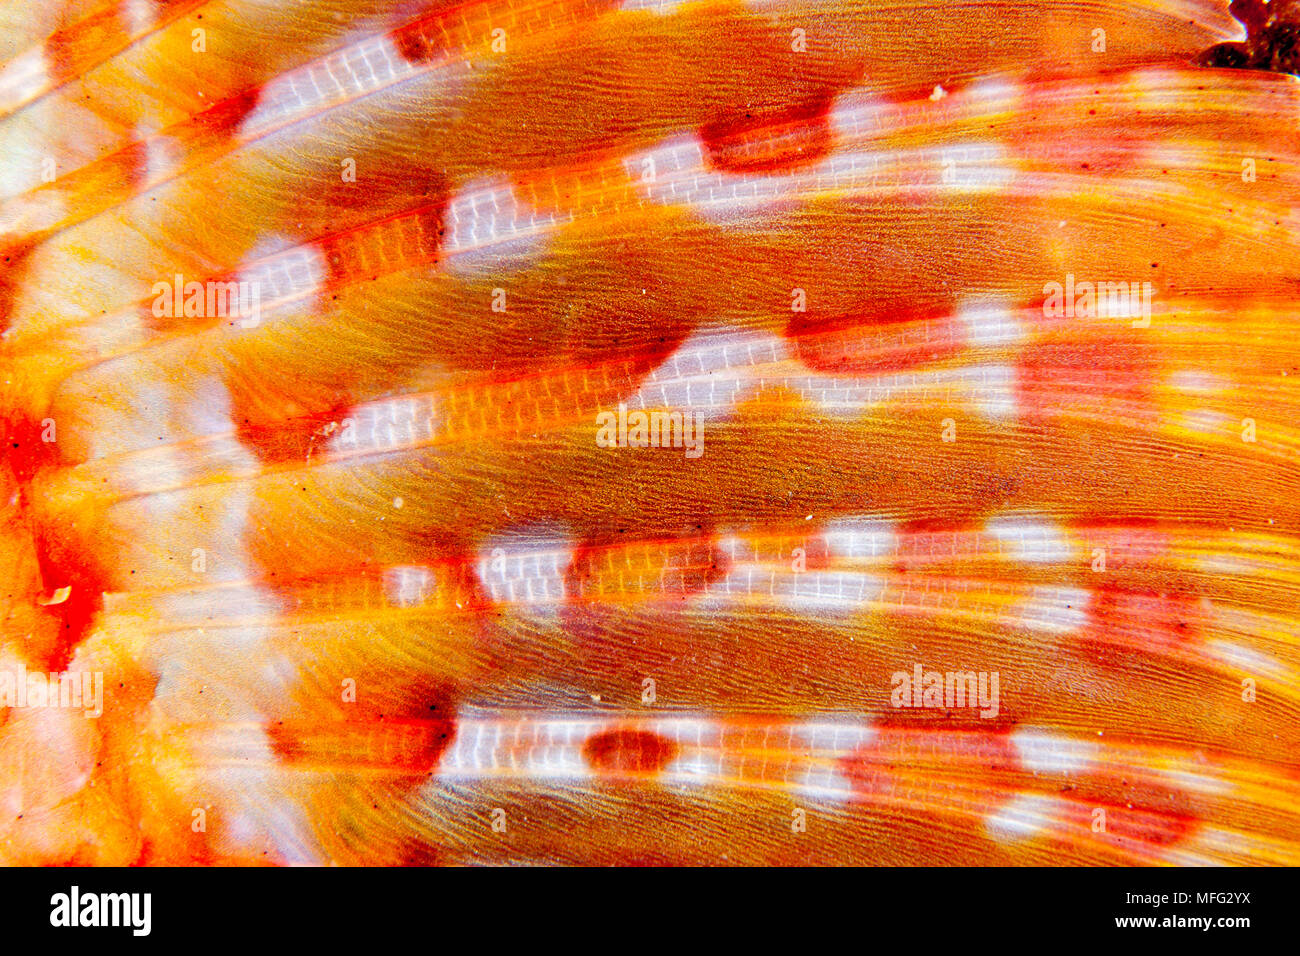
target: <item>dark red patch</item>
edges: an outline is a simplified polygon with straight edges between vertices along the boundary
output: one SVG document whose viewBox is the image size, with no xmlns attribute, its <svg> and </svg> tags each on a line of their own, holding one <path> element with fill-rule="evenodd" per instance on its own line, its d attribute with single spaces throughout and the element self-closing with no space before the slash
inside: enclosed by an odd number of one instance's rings
<svg viewBox="0 0 1300 956">
<path fill-rule="evenodd" d="M 232 373 L 226 383 L 231 396 L 232 416 L 239 439 L 265 463 L 306 462 L 311 455 L 325 447 L 331 436 L 347 426 L 348 411 L 354 403 L 340 390 L 321 383 L 308 382 L 281 374 L 273 381 L 252 379 Z"/>
<path fill-rule="evenodd" d="M 398 861 L 397 865 L 404 867 L 427 867 L 440 866 L 444 864 L 444 854 L 441 848 L 424 840 L 412 838 L 403 841 L 399 846 L 397 855 Z"/>
<path fill-rule="evenodd" d="M 1014 725 L 1007 721 L 981 721 L 976 717 L 958 723 L 945 717 L 943 711 L 917 711 L 904 714 L 890 713 L 879 722 L 877 732 L 870 742 L 839 761 L 840 772 L 851 781 L 855 794 L 864 799 L 897 797 L 902 782 L 895 772 L 898 767 L 907 768 L 914 773 L 921 768 L 932 767 L 936 776 L 958 777 L 991 790 L 1013 790 L 1023 774 L 1018 752 L 1009 735 Z M 936 787 L 948 786 L 939 782 Z"/>
<path fill-rule="evenodd" d="M 1053 417 L 1067 415 L 1080 410 L 1139 418 L 1153 418 L 1156 413 L 1153 391 L 1154 368 L 1149 346 L 1129 338 L 1116 337 L 1109 340 L 1082 342 L 1058 341 L 1024 347 L 1018 367 L 1017 390 L 1020 406 L 1027 417 Z M 1129 323 L 1130 319 L 1116 318 L 1111 321 Z"/>
<path fill-rule="evenodd" d="M 209 145 L 227 140 L 236 134 L 246 117 L 256 108 L 262 93 L 261 87 L 253 87 L 220 102 L 194 116 L 190 122 L 194 130 L 198 132 L 200 145 Z"/>
<path fill-rule="evenodd" d="M 1107 811 L 1105 832 L 1117 838 L 1158 846 L 1168 846 L 1186 840 L 1197 824 L 1196 818 L 1172 811 L 1126 806 L 1113 808 Z"/>
<path fill-rule="evenodd" d="M 1150 846 L 1165 847 L 1185 840 L 1198 824 L 1188 795 L 1177 789 L 1146 781 L 1131 783 L 1113 774 L 1093 774 L 1085 777 L 1065 794 L 1077 808 L 1071 821 L 1091 830 L 1093 823 L 1093 811 L 1098 808 L 1105 809 L 1105 830 L 1096 832 L 1096 839 L 1143 843 Z"/>
<path fill-rule="evenodd" d="M 922 519 L 904 523 L 897 531 L 897 555 L 892 567 L 897 573 L 905 575 L 930 568 L 969 561 L 973 555 L 975 535 L 980 529 L 973 518 Z"/>
<path fill-rule="evenodd" d="M 84 174 L 80 171 L 70 172 L 70 178 L 85 175 L 89 181 L 93 176 L 93 185 L 103 189 L 103 194 L 94 198 L 105 209 L 110 202 L 123 202 L 132 197 L 145 185 L 148 165 L 148 142 L 136 141 L 127 144 L 101 161 L 88 166 Z"/>
<path fill-rule="evenodd" d="M 95 65 L 106 60 L 129 44 L 130 38 L 120 16 L 120 7 L 110 6 L 95 11 L 85 18 L 60 28 L 51 34 L 44 44 L 49 73 L 54 83 L 61 83 L 81 75 Z"/>
<path fill-rule="evenodd" d="M 726 575 L 731 557 L 708 538 L 671 539 L 644 544 L 652 554 L 663 549 L 663 569 L 650 564 L 630 576 L 644 580 L 644 589 L 633 592 L 620 589 L 619 575 L 629 576 L 628 554 L 643 558 L 643 542 L 636 539 L 627 546 L 585 543 L 577 550 L 565 573 L 565 599 L 558 609 L 559 620 L 573 652 L 572 681 L 581 683 L 583 674 L 600 674 L 607 702 L 639 700 L 643 677 L 684 666 L 676 653 L 691 627 L 682 613 L 690 601 Z M 715 662 L 723 659 L 727 651 L 714 647 L 704 653 Z M 505 659 L 499 666 L 510 668 L 513 660 Z"/>
<path fill-rule="evenodd" d="M 222 283 L 224 287 L 239 281 L 238 274 L 233 272 L 200 280 L 184 278 L 178 295 L 174 274 L 157 279 L 171 287 L 172 304 L 170 309 L 162 308 L 163 315 L 156 314 L 154 304 L 162 297 L 152 295 L 138 305 L 138 312 L 141 322 L 152 331 L 162 334 L 177 332 L 190 333 L 222 323 L 231 324 L 237 321 L 244 321 L 245 317 L 237 312 L 237 296 L 233 295 L 228 299 L 224 314 L 216 314 L 221 312 L 219 305 L 213 314 L 208 314 L 207 302 L 212 293 L 206 291 L 209 283 Z M 195 316 L 185 315 L 186 288 L 193 281 L 202 281 L 205 287 L 204 314 Z"/>
<path fill-rule="evenodd" d="M 643 596 L 646 601 L 681 600 L 702 593 L 715 582 L 725 577 L 730 567 L 730 556 L 711 538 L 674 538 L 655 541 L 638 541 L 637 548 L 663 551 L 663 563 L 659 580 L 648 579 Z M 603 604 L 601 580 L 613 580 L 626 566 L 622 559 L 626 545 L 593 544 L 589 542 L 579 547 L 565 573 L 565 590 L 570 608 Z"/>
<path fill-rule="evenodd" d="M 302 414 L 272 423 L 255 421 L 245 416 L 240 419 L 237 430 L 240 440 L 255 453 L 262 462 L 269 463 L 307 462 L 314 451 L 321 449 L 338 428 L 346 426 L 348 403 L 338 403 L 320 412 Z"/>
<path fill-rule="evenodd" d="M 1095 525 L 1087 529 L 1087 542 L 1089 547 L 1088 562 L 1093 562 L 1092 549 L 1103 549 L 1106 572 L 1152 569 L 1157 568 L 1163 560 L 1167 560 L 1170 549 L 1169 537 L 1153 519 L 1127 518 L 1121 522 L 1111 525 Z"/>
<path fill-rule="evenodd" d="M 35 665 L 51 671 L 63 671 L 102 607 L 108 577 L 104 569 L 81 544 L 82 539 L 57 519 L 44 518 L 32 508 L 32 481 L 58 463 L 57 442 L 45 442 L 46 424 L 26 416 L 14 416 L 5 422 L 3 442 L 4 459 L 19 485 L 19 510 L 29 527 L 40 576 L 41 596 L 47 614 L 55 620 L 57 634 L 52 641 L 28 642 L 27 649 Z M 56 601 L 59 592 L 68 588 L 66 598 Z"/>
<path fill-rule="evenodd" d="M 46 435 L 57 439 L 57 422 L 47 427 L 45 419 L 37 420 L 29 416 L 23 415 L 13 417 L 3 422 L 3 452 L 17 480 L 22 484 L 29 484 L 38 473 L 58 463 L 58 441 L 45 441 Z M 51 435 L 49 427 L 56 429 Z"/>
<path fill-rule="evenodd" d="M 661 772 L 680 753 L 676 741 L 651 732 L 628 729 L 620 729 L 594 735 L 585 742 L 583 748 L 584 759 L 597 772 L 615 775 L 632 774 L 653 774 Z"/>
<path fill-rule="evenodd" d="M 949 312 L 930 313 L 922 316 L 910 314 L 904 303 L 883 303 L 879 311 L 818 318 L 809 313 L 796 313 L 788 325 L 785 334 L 796 341 L 800 360 L 812 369 L 832 374 L 886 374 L 952 358 L 966 347 L 965 331 Z"/>
<path fill-rule="evenodd" d="M 828 94 L 800 104 L 781 114 L 756 115 L 748 112 L 730 116 L 701 127 L 700 135 L 706 149 L 708 162 L 715 169 L 738 174 L 780 174 L 822 161 L 835 146 L 835 135 L 828 118 L 833 97 Z"/>
<path fill-rule="evenodd" d="M 391 40 L 402 57 L 410 63 L 417 66 L 434 62 L 447 56 L 448 48 L 441 20 L 433 19 L 407 24 L 391 32 Z"/>
<path fill-rule="evenodd" d="M 27 237 L 0 248 L 0 333 L 6 331 L 11 325 L 13 307 L 20 287 L 27 273 L 31 254 L 38 243 L 34 238 Z"/>
<path fill-rule="evenodd" d="M 68 597 L 59 603 L 49 605 L 44 609 L 59 622 L 59 638 L 44 660 L 37 662 L 47 670 L 60 671 L 65 669 L 77 646 L 82 642 L 103 606 L 103 596 L 108 587 L 108 575 L 64 528 L 38 525 L 34 533 L 37 556 L 45 597 L 50 600 L 60 589 L 69 588 Z"/>
<path fill-rule="evenodd" d="M 266 729 L 276 755 L 286 763 L 345 772 L 352 770 L 388 770 L 396 773 L 426 776 L 436 770 L 443 754 L 454 740 L 456 725 L 453 719 L 377 719 L 340 721 L 295 720 L 291 721 L 271 721 Z"/>
<path fill-rule="evenodd" d="M 120 148 L 91 163 L 64 171 L 56 170 L 60 192 L 76 196 L 75 211 L 63 224 L 80 222 L 115 204 L 123 203 L 138 196 L 145 183 L 148 164 L 148 143 L 142 139 L 122 143 Z"/>
<path fill-rule="evenodd" d="M 1138 169 L 1150 146 L 1151 134 L 1133 130 L 1111 128 L 1107 128 L 1104 136 L 1072 138 L 1068 147 L 1070 151 L 1069 161 L 1078 172 L 1112 175 L 1126 174 Z"/>
<path fill-rule="evenodd" d="M 443 182 L 439 179 L 424 191 L 423 195 L 437 197 L 432 204 L 359 227 L 321 237 L 319 243 L 328 271 L 327 288 L 332 289 L 373 279 L 383 275 L 422 264 L 432 264 L 438 260 L 442 244 L 446 195 Z M 340 194 L 336 197 L 340 205 L 347 205 L 356 196 Z"/>
<path fill-rule="evenodd" d="M 1229 6 L 1231 14 L 1251 32 L 1259 31 L 1268 23 L 1271 13 L 1269 0 L 1232 0 Z M 1280 7 L 1284 4 L 1272 4 L 1272 6 Z"/>
<path fill-rule="evenodd" d="M 674 551 L 667 557 L 661 581 L 663 595 L 668 598 L 681 601 L 704 592 L 713 584 L 725 577 L 730 567 L 730 556 L 719 548 L 714 540 L 691 541 L 684 549 Z"/>
<path fill-rule="evenodd" d="M 781 560 L 785 562 L 788 566 L 792 566 L 796 557 L 793 553 L 795 548 L 801 548 L 803 552 L 803 571 L 810 571 L 829 570 L 833 565 L 835 556 L 831 552 L 827 539 L 815 535 L 802 540 L 799 544 L 792 547 L 790 553 L 781 555 Z"/>
<path fill-rule="evenodd" d="M 1081 646 L 1089 657 L 1104 667 L 1115 669 L 1129 669 L 1171 653 L 1200 638 L 1203 614 L 1197 597 L 1186 594 L 1129 590 L 1115 587 L 1103 587 L 1093 590 L 1088 609 L 1089 622 L 1080 640 Z"/>
<path fill-rule="evenodd" d="M 207 867 L 219 865 L 223 862 L 230 863 L 229 859 L 224 860 L 219 859 L 207 841 L 204 833 L 190 833 L 186 834 L 184 863 L 168 851 L 155 847 L 154 843 L 146 837 L 142 839 L 137 857 L 128 865 L 134 867 L 145 867 L 179 865 Z M 258 861 L 240 859 L 237 865 L 256 865 Z M 272 861 L 261 861 L 269 864 Z"/>
</svg>

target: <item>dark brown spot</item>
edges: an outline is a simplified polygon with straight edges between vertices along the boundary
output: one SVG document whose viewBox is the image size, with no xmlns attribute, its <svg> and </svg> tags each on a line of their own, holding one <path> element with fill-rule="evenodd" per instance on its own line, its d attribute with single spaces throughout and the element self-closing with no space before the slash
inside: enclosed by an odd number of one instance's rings
<svg viewBox="0 0 1300 956">
<path fill-rule="evenodd" d="M 619 729 L 595 735 L 586 741 L 583 748 L 584 757 L 590 766 L 600 773 L 621 774 L 651 774 L 661 772 L 678 754 L 679 748 L 676 742 L 653 732 L 624 729 Z"/>
</svg>

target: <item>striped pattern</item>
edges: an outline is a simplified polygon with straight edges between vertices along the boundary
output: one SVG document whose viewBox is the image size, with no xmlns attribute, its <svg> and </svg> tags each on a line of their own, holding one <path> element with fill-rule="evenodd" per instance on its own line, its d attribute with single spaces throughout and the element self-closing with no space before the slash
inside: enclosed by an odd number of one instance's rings
<svg viewBox="0 0 1300 956">
<path fill-rule="evenodd" d="M 1294 75 L 1215 68 L 1243 40 L 1260 61 L 1263 23 L 1249 3 L 1250 38 L 1220 0 L 989 2 L 442 0 L 66 0 L 41 8 L 0 0 L 0 389 L 0 705 L 6 673 L 90 671 L 104 675 L 103 717 L 61 707 L 0 707 L 0 862 L 95 864 L 1295 864 L 1300 861 L 1300 470 L 1300 384 L 1293 305 L 1300 277 L 1300 88 Z M 250 283 L 256 315 L 157 308 L 158 284 Z M 702 453 L 636 444 L 638 416 L 691 418 Z"/>
</svg>

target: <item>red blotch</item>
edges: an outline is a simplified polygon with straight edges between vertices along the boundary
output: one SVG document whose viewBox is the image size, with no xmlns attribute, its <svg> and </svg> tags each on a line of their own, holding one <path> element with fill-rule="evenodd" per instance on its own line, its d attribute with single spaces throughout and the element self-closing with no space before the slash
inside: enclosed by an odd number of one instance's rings
<svg viewBox="0 0 1300 956">
<path fill-rule="evenodd" d="M 694 599 L 727 574 L 731 558 L 711 539 L 683 538 L 620 546 L 583 544 L 565 571 L 565 599 L 557 611 L 564 633 L 572 641 L 574 681 L 582 674 L 600 674 L 605 687 L 621 686 L 638 692 L 644 675 L 681 664 L 672 650 L 683 643 L 690 626 L 683 614 Z M 629 575 L 628 556 L 643 560 L 647 549 L 652 554 L 662 549 L 655 559 Z M 636 632 L 644 637 L 628 638 L 628 614 L 636 621 Z M 725 655 L 725 650 L 717 649 L 709 655 Z"/>
<path fill-rule="evenodd" d="M 804 560 L 803 571 L 815 571 L 828 570 L 833 567 L 835 558 L 826 539 L 820 535 L 812 535 L 802 540 L 799 544 L 792 547 L 790 554 L 782 554 L 782 559 L 789 567 L 794 559 L 793 551 L 795 547 L 802 548 L 804 552 Z"/>
<path fill-rule="evenodd" d="M 130 863 L 131 867 L 184 866 L 210 867 L 232 862 L 231 857 L 219 857 L 207 841 L 204 833 L 187 834 L 183 840 L 183 846 L 179 851 L 170 845 L 165 848 L 157 846 L 154 841 L 147 837 L 142 838 L 137 855 Z M 271 865 L 270 861 L 262 858 L 250 859 L 238 857 L 236 865 Z"/>
<path fill-rule="evenodd" d="M 660 582 L 662 595 L 669 600 L 682 601 L 705 592 L 709 586 L 725 577 L 730 567 L 730 556 L 718 547 L 715 540 L 678 541 L 668 543 L 669 552 L 666 556 Z"/>
<path fill-rule="evenodd" d="M 411 838 L 401 842 L 397 850 L 397 865 L 403 867 L 431 867 L 445 865 L 444 851 L 440 847 L 423 840 Z"/>
<path fill-rule="evenodd" d="M 93 175 L 98 184 L 102 184 L 106 192 L 116 200 L 123 201 L 134 194 L 145 185 L 148 160 L 148 144 L 144 141 L 136 141 L 125 145 L 114 153 L 105 157 L 103 161 L 88 167 L 87 176 Z M 79 172 L 73 172 L 69 176 L 78 176 Z"/>
<path fill-rule="evenodd" d="M 3 263 L 3 267 L 0 271 L 0 334 L 8 329 L 12 321 L 12 313 L 19 289 L 27 273 L 30 256 L 37 244 L 36 239 L 25 238 L 6 245 L 0 249 L 0 259 Z"/>
<path fill-rule="evenodd" d="M 800 360 L 810 368 L 832 374 L 886 374 L 952 358 L 966 347 L 964 328 L 947 312 L 918 316 L 908 313 L 906 303 L 886 303 L 876 312 L 837 316 L 829 318 L 814 317 L 808 313 L 797 313 L 788 325 L 785 335 L 796 342 Z"/>
<path fill-rule="evenodd" d="M 23 484 L 29 484 L 39 472 L 58 464 L 57 442 L 44 440 L 47 430 L 43 422 L 26 415 L 10 417 L 4 424 L 3 439 L 4 443 L 3 452 L 17 480 Z"/>
<path fill-rule="evenodd" d="M 825 159 L 835 146 L 835 135 L 828 118 L 833 96 L 825 94 L 798 105 L 781 114 L 756 116 L 751 113 L 738 114 L 706 125 L 699 130 L 710 166 L 721 171 L 740 174 L 776 174 L 792 171 Z"/>
<path fill-rule="evenodd" d="M 1114 337 L 1108 340 L 1083 342 L 1057 341 L 1027 346 L 1022 350 L 1017 379 L 1018 402 L 1027 417 L 1056 417 L 1086 410 L 1093 416 L 1121 416 L 1126 418 L 1153 419 L 1156 413 L 1153 391 L 1154 366 L 1149 347 L 1130 338 Z M 1132 321 L 1116 318 L 1116 322 Z"/>
<path fill-rule="evenodd" d="M 731 567 L 730 556 L 719 547 L 715 539 L 682 538 L 637 542 L 638 557 L 648 550 L 660 550 L 663 558 L 658 579 L 647 577 L 645 590 L 639 593 L 646 602 L 681 602 L 707 591 L 708 587 L 725 577 Z M 621 569 L 625 569 L 626 546 L 620 545 L 598 545 L 586 543 L 579 547 L 564 574 L 568 608 L 603 607 L 607 600 L 602 582 L 614 585 Z"/>
<path fill-rule="evenodd" d="M 959 726 L 940 711 L 922 712 L 884 717 L 875 735 L 866 745 L 839 760 L 839 771 L 851 782 L 855 795 L 861 799 L 896 799 L 909 793 L 915 798 L 922 798 L 928 790 L 925 777 L 917 778 L 916 773 L 928 767 L 946 779 L 933 782 L 935 791 L 951 786 L 947 779 L 959 774 L 966 788 L 1011 792 L 1023 775 L 1018 752 L 1010 737 L 1014 725 L 1007 721 L 989 722 L 973 718 Z M 906 768 L 910 775 L 908 781 L 902 780 L 895 768 Z"/>
<path fill-rule="evenodd" d="M 1099 97 L 1092 106 L 1082 102 L 1064 106 L 1059 99 L 1059 91 L 1050 84 L 1025 84 L 1022 109 L 1026 115 L 1057 116 L 1059 123 L 1030 133 L 1020 144 L 1020 153 L 1034 162 L 1069 170 L 1078 175 L 1100 174 L 1113 175 L 1132 171 L 1149 148 L 1153 132 L 1115 122 L 1115 112 L 1108 106 L 1120 90 L 1118 84 L 1107 84 L 1096 90 Z M 1131 111 L 1129 122 L 1142 122 L 1142 115 L 1137 111 Z"/>
<path fill-rule="evenodd" d="M 54 620 L 55 626 L 44 637 L 28 635 L 27 651 L 36 665 L 48 670 L 62 670 L 86 635 L 102 607 L 104 591 L 108 589 L 109 576 L 104 568 L 83 545 L 80 537 L 57 520 L 43 516 L 32 505 L 31 485 L 34 479 L 58 463 L 57 443 L 43 441 L 44 425 L 29 416 L 13 416 L 5 422 L 3 451 L 6 462 L 18 484 L 17 514 L 27 527 L 40 576 L 40 587 L 45 613 Z M 67 596 L 55 603 L 56 594 L 66 588 Z M 23 534 L 22 527 L 14 527 L 13 534 Z"/>
<path fill-rule="evenodd" d="M 224 315 L 218 313 L 221 309 L 209 310 L 207 303 L 211 294 L 212 284 L 221 283 L 225 286 L 239 281 L 238 274 L 233 272 L 201 280 L 183 276 L 181 287 L 177 291 L 174 274 L 160 278 L 172 289 L 172 304 L 170 310 L 162 308 L 163 315 L 155 314 L 154 307 L 160 296 L 152 296 L 140 304 L 138 310 L 141 322 L 152 331 L 162 334 L 177 332 L 193 332 L 222 323 L 233 324 L 236 320 L 244 321 L 244 317 L 238 313 L 238 295 L 231 295 L 227 301 Z M 185 315 L 186 292 L 185 288 L 192 282 L 200 282 L 204 287 L 203 315 Z"/>
<path fill-rule="evenodd" d="M 1122 525 L 1108 526 L 1095 526 L 1088 529 L 1089 562 L 1091 562 L 1091 550 L 1101 548 L 1104 552 L 1106 572 L 1150 569 L 1158 566 L 1162 558 L 1167 557 L 1170 551 L 1170 538 L 1154 521 L 1143 519 L 1126 519 Z"/>
<path fill-rule="evenodd" d="M 130 43 L 130 37 L 119 14 L 120 6 L 100 8 L 84 18 L 60 28 L 51 34 L 45 42 L 45 52 L 50 77 L 57 84 L 79 76 L 98 63 L 107 59 Z"/>
<path fill-rule="evenodd" d="M 390 35 L 391 40 L 402 57 L 410 63 L 417 66 L 431 63 L 443 59 L 449 52 L 441 22 L 438 18 L 407 24 L 393 31 Z"/>
<path fill-rule="evenodd" d="M 628 729 L 619 729 L 594 735 L 585 742 L 583 748 L 584 759 L 596 772 L 614 775 L 635 774 L 654 774 L 662 771 L 679 754 L 679 747 L 675 741 L 655 733 Z"/>
<path fill-rule="evenodd" d="M 1189 643 L 1200 639 L 1205 614 L 1198 598 L 1191 595 L 1162 592 L 1136 591 L 1103 586 L 1093 591 L 1088 609 L 1089 622 L 1080 640 L 1082 648 L 1089 657 L 1104 667 L 1118 669 L 1132 668 L 1159 656 L 1173 654 Z"/>
<path fill-rule="evenodd" d="M 1085 777 L 1065 795 L 1069 798 L 1070 810 L 1067 814 L 1070 823 L 1092 832 L 1094 808 L 1105 808 L 1105 831 L 1093 834 L 1097 839 L 1140 843 L 1160 847 L 1165 847 L 1185 840 L 1198 825 L 1189 796 L 1181 790 L 1149 782 L 1130 783 L 1114 774 L 1093 774 Z"/>
<path fill-rule="evenodd" d="M 921 519 L 905 523 L 897 532 L 897 556 L 892 567 L 897 573 L 905 575 L 924 570 L 935 570 L 943 566 L 969 562 L 974 554 L 980 528 L 973 520 L 964 518 Z M 927 609 L 924 613 L 933 613 Z"/>
<path fill-rule="evenodd" d="M 310 382 L 279 372 L 274 381 L 256 380 L 232 373 L 227 382 L 231 398 L 232 416 L 239 439 L 265 463 L 306 462 L 312 454 L 322 448 L 334 433 L 346 426 L 347 413 L 353 404 L 350 398 L 339 390 L 320 383 Z"/>
<path fill-rule="evenodd" d="M 987 722 L 975 717 L 959 726 L 942 711 L 936 710 L 899 715 L 889 714 L 881 720 L 875 735 L 867 744 L 840 760 L 840 772 L 852 782 L 855 794 L 863 799 L 887 799 L 898 795 L 901 781 L 894 772 L 898 766 L 914 772 L 930 765 L 938 774 L 950 775 L 959 770 L 967 786 L 1010 791 L 1023 773 L 1021 758 L 1009 734 L 1015 725 L 1008 722 Z M 936 789 L 950 786 L 944 782 L 935 782 Z"/>
<path fill-rule="evenodd" d="M 202 144 L 207 145 L 229 139 L 236 135 L 245 118 L 255 109 L 260 99 L 263 90 L 259 87 L 252 87 L 220 102 L 194 116 L 190 122 L 192 129 L 196 131 Z"/>
<path fill-rule="evenodd" d="M 1074 164 L 1079 170 L 1114 175 L 1129 173 L 1139 168 L 1139 162 L 1149 150 L 1149 137 L 1135 131 L 1127 131 L 1108 124 L 1105 137 L 1061 137 L 1068 142 L 1088 144 L 1080 147 L 1080 155 L 1074 157 Z"/>
<path fill-rule="evenodd" d="M 435 263 L 440 255 L 444 230 L 444 216 L 448 195 L 445 182 L 436 175 L 419 194 L 425 197 L 433 197 L 433 202 L 427 206 L 322 237 L 319 244 L 328 271 L 327 288 L 332 289 L 365 281 L 418 265 Z M 331 186 L 335 191 L 334 199 L 341 207 L 355 203 L 355 195 L 343 187 Z"/>
<path fill-rule="evenodd" d="M 331 769 L 343 772 L 366 769 L 391 771 L 400 774 L 427 776 L 436 770 L 443 754 L 454 740 L 457 725 L 453 719 L 377 719 L 340 721 L 299 720 L 270 722 L 266 729 L 276 756 L 286 763 L 320 769 Z"/>
<path fill-rule="evenodd" d="M 65 669 L 77 646 L 84 640 L 103 605 L 103 595 L 109 588 L 109 578 L 104 569 L 61 528 L 50 528 L 38 525 L 34 534 L 38 563 L 45 597 L 50 598 L 62 588 L 69 588 L 66 600 L 44 607 L 58 622 L 58 638 L 52 647 L 42 649 L 44 659 L 37 662 L 47 670 L 60 671 Z"/>
</svg>

